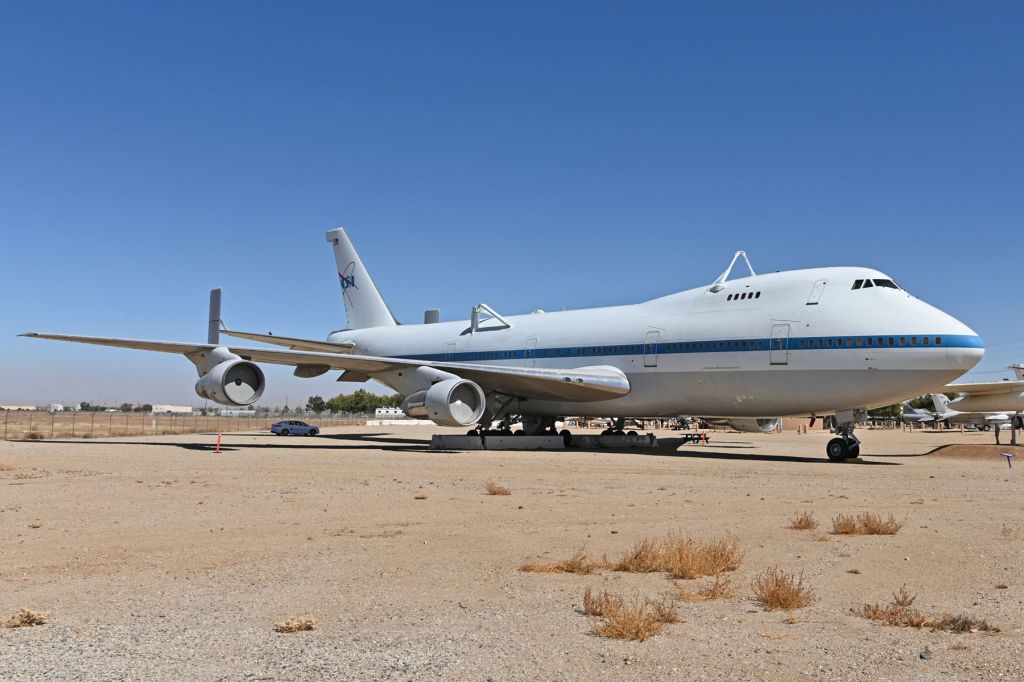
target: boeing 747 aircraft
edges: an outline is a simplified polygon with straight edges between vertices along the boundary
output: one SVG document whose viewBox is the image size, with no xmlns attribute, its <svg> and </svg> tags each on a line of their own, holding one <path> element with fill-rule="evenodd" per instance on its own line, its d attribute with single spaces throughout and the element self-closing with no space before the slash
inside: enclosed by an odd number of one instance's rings
<svg viewBox="0 0 1024 682">
<path fill-rule="evenodd" d="M 298 377 L 311 377 L 342 369 L 341 381 L 378 380 L 404 396 L 403 408 L 410 416 L 427 417 L 439 425 L 487 428 L 498 418 L 506 427 L 518 415 L 527 433 L 553 432 L 556 418 L 567 415 L 611 417 L 701 415 L 726 418 L 740 430 L 771 430 L 777 417 L 836 415 L 836 437 L 829 441 L 825 453 L 835 462 L 859 455 L 860 445 L 853 429 L 866 410 L 924 393 L 965 373 L 982 358 L 982 340 L 964 324 L 906 292 L 880 271 L 857 267 L 829 267 L 756 275 L 742 251 L 712 284 L 632 305 L 503 316 L 485 304 L 474 306 L 469 320 L 438 322 L 432 314 L 424 324 L 398 324 L 342 228 L 325 234 L 334 252 L 349 326 L 320 341 L 226 330 L 224 334 L 285 348 L 244 347 L 220 343 L 219 297 L 212 305 L 207 343 L 183 343 L 31 333 L 24 336 L 182 354 L 198 368 L 197 394 L 225 405 L 252 405 L 264 391 L 265 377 L 257 363 L 292 365 Z M 730 280 L 732 269 L 742 256 L 750 276 Z"/>
</svg>

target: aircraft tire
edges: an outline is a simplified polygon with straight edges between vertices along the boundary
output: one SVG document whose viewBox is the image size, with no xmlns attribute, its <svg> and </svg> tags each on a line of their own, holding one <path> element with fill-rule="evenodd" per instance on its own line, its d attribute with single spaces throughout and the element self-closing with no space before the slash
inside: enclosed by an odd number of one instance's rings
<svg viewBox="0 0 1024 682">
<path fill-rule="evenodd" d="M 849 447 L 849 458 L 858 458 L 860 455 L 860 443 L 852 443 Z"/>
<path fill-rule="evenodd" d="M 833 438 L 828 443 L 826 447 L 826 453 L 830 461 L 837 462 L 845 461 L 850 455 L 850 447 L 846 440 L 842 438 Z"/>
</svg>

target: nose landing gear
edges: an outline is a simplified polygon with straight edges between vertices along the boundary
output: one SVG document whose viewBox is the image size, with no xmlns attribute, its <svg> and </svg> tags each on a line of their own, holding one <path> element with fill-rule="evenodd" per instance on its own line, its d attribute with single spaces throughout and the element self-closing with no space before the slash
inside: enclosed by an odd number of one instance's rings
<svg viewBox="0 0 1024 682">
<path fill-rule="evenodd" d="M 836 425 L 833 430 L 839 436 L 830 440 L 826 447 L 826 454 L 829 460 L 835 462 L 841 462 L 849 459 L 858 458 L 860 454 L 860 442 L 854 434 L 855 422 L 855 415 L 853 410 L 837 412 L 836 417 Z"/>
</svg>

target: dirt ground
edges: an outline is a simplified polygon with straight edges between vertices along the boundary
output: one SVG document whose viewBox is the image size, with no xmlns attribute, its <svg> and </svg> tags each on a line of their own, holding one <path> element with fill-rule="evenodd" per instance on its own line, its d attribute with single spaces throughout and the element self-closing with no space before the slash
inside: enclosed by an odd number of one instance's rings
<svg viewBox="0 0 1024 682">
<path fill-rule="evenodd" d="M 49 614 L 45 626 L 0 630 L 0 679 L 494 679 L 1021 679 L 1024 675 L 1024 496 L 1024 460 L 1011 467 L 992 448 L 939 457 L 925 454 L 944 444 L 991 444 L 991 434 L 861 430 L 863 463 L 831 464 L 822 456 L 827 435 L 715 433 L 709 445 L 679 447 L 667 431 L 658 451 L 427 453 L 428 427 L 340 427 L 317 438 L 282 438 L 256 433 L 226 435 L 224 452 L 212 452 L 215 434 L 0 443 L 0 621 L 26 607 Z M 579 606 L 587 586 L 642 597 L 672 595 L 675 586 L 665 574 L 533 574 L 518 571 L 520 564 L 565 558 L 578 549 L 614 558 L 640 539 L 673 531 L 709 538 L 733 533 L 745 549 L 732 600 L 677 604 L 684 621 L 641 643 L 599 638 Z M 865 602 L 884 602 L 902 585 L 918 596 L 914 606 L 929 614 L 965 614 L 985 619 L 1002 632 L 957 634 L 879 625 L 850 613 Z M 751 579 L 770 565 L 803 574 L 819 600 L 791 614 L 764 611 L 752 597 Z M 895 516 L 905 526 L 894 536 L 829 535 L 833 515 L 865 511 Z M 316 630 L 287 634 L 274 633 L 273 624 L 291 617 L 315 618 Z M 810 510 L 821 525 L 811 532 L 787 529 L 791 517 Z M 489 479 L 511 489 L 508 497 L 483 494 Z"/>
</svg>

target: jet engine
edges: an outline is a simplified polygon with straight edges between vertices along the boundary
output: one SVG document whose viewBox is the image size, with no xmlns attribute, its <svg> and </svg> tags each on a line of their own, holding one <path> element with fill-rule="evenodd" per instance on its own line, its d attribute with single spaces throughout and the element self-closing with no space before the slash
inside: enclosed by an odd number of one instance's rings
<svg viewBox="0 0 1024 682">
<path fill-rule="evenodd" d="M 770 433 L 777 429 L 780 420 L 777 418 L 768 419 L 764 418 L 750 418 L 746 419 L 732 419 L 728 420 L 730 427 L 736 431 L 756 433 Z"/>
<path fill-rule="evenodd" d="M 216 365 L 196 382 L 195 389 L 198 395 L 224 405 L 246 406 L 253 403 L 261 397 L 265 387 L 265 378 L 261 369 L 255 364 L 238 358 L 225 360 Z"/>
<path fill-rule="evenodd" d="M 482 416 L 486 405 L 486 399 L 483 390 L 474 382 L 458 378 L 452 378 L 435 383 L 425 390 L 416 392 L 403 400 L 402 409 L 411 416 L 428 418 L 440 426 L 466 426 L 476 424 Z"/>
</svg>

